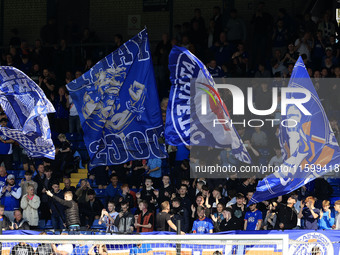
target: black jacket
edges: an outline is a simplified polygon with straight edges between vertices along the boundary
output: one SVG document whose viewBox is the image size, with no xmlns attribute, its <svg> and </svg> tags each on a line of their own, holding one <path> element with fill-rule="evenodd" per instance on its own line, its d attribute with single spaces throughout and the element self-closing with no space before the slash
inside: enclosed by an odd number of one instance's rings
<svg viewBox="0 0 340 255">
<path fill-rule="evenodd" d="M 280 229 L 279 225 L 282 223 L 284 224 L 284 229 L 292 229 L 296 227 L 297 223 L 297 213 L 294 207 L 292 208 L 288 207 L 287 205 L 281 204 L 279 203 L 277 207 L 277 212 L 278 210 L 276 223 L 275 228 L 276 229 Z"/>
<path fill-rule="evenodd" d="M 53 196 L 53 200 L 54 199 L 58 202 L 66 207 L 65 212 L 66 219 L 66 223 L 67 227 L 68 227 L 72 225 L 80 225 L 80 221 L 79 214 L 78 204 L 74 201 L 73 200 L 69 201 L 62 199 L 56 196 Z"/>
<path fill-rule="evenodd" d="M 2 225 L 2 229 L 7 230 L 8 230 L 10 225 L 11 225 L 11 223 L 7 216 L 3 215 Z"/>
</svg>

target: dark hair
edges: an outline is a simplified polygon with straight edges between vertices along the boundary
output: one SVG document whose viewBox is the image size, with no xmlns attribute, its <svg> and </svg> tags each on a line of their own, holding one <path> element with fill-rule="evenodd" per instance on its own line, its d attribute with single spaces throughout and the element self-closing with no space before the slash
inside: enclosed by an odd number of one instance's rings
<svg viewBox="0 0 340 255">
<path fill-rule="evenodd" d="M 32 176 L 33 175 L 33 171 L 31 170 L 27 170 L 26 172 L 25 170 L 25 175 L 29 175 Z"/>
<path fill-rule="evenodd" d="M 237 200 L 238 199 L 244 198 L 244 194 L 241 193 L 237 193 L 236 196 Z"/>
<path fill-rule="evenodd" d="M 202 190 L 207 191 L 209 191 L 209 187 L 207 185 L 203 185 L 202 188 Z"/>
<path fill-rule="evenodd" d="M 181 199 L 177 197 L 176 197 L 172 199 L 172 202 L 176 202 L 181 203 Z"/>
<path fill-rule="evenodd" d="M 94 190 L 92 189 L 90 189 L 87 191 L 87 195 L 95 195 L 96 194 Z"/>
</svg>

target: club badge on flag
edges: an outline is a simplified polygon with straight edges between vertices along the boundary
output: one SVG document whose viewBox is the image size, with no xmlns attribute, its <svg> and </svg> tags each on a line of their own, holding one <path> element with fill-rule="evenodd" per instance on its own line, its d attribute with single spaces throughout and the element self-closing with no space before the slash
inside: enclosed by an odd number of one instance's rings
<svg viewBox="0 0 340 255">
<path fill-rule="evenodd" d="M 308 102 L 304 103 L 304 107 L 312 114 L 310 116 L 304 113 L 293 104 L 288 104 L 286 108 L 286 115 L 282 115 L 282 120 L 289 121 L 297 124 L 289 127 L 280 126 L 280 132 L 279 139 L 284 158 L 284 162 L 281 166 L 281 171 L 271 175 L 260 181 L 252 198 L 250 203 L 255 203 L 289 193 L 295 190 L 313 180 L 327 173 L 334 173 L 339 170 L 340 158 L 340 149 L 325 112 L 302 60 L 300 56 L 295 65 L 288 87 L 291 88 L 300 88 L 308 90 L 312 95 Z M 302 97 L 301 93 L 292 92 L 287 94 L 287 99 L 293 99 Z"/>
<path fill-rule="evenodd" d="M 0 103 L 13 127 L 14 128 L 0 127 L 1 132 L 7 137 L 16 141 L 25 148 L 29 157 L 44 157 L 54 159 L 55 155 L 55 148 L 51 137 L 51 133 L 47 114 L 55 112 L 54 107 L 46 97 L 44 93 L 38 85 L 25 74 L 16 68 L 8 66 L 0 66 Z"/>
<path fill-rule="evenodd" d="M 160 108 L 146 29 L 138 34 L 112 53 L 97 63 L 87 72 L 77 79 L 69 83 L 67 87 L 78 112 L 84 133 L 84 140 L 87 147 L 91 161 L 90 168 L 102 165 L 116 165 L 131 160 L 166 157 L 165 145 L 159 141 L 164 132 Z"/>
<path fill-rule="evenodd" d="M 202 62 L 189 51 L 185 48 L 174 46 L 169 55 L 169 61 L 170 79 L 172 83 L 166 117 L 165 138 L 168 143 L 175 146 L 182 145 L 190 145 L 207 146 L 215 148 L 221 148 L 230 147 L 234 156 L 239 160 L 246 163 L 251 163 L 251 159 L 243 143 L 231 123 L 229 114 L 225 105 L 219 93 L 215 87 L 215 83 L 212 77 Z"/>
</svg>

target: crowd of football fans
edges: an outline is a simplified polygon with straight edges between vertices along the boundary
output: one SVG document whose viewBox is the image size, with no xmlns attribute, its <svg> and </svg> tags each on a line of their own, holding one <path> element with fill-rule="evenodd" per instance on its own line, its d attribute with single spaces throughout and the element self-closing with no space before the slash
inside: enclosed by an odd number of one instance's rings
<svg viewBox="0 0 340 255">
<path fill-rule="evenodd" d="M 237 174 L 218 179 L 190 178 L 190 162 L 197 160 L 190 152 L 190 146 L 167 146 L 169 158 L 131 161 L 121 165 L 94 168 L 88 174 L 88 178 L 71 184 L 70 174 L 80 163 L 73 158 L 75 150 L 65 134 L 82 133 L 79 116 L 65 85 L 89 70 L 102 55 L 99 49 L 89 44 L 99 40 L 87 29 L 77 35 L 66 33 L 59 37 L 56 25 L 53 20 L 41 29 L 41 38 L 36 40 L 33 47 L 21 38 L 14 28 L 9 50 L 2 53 L 1 65 L 13 66 L 24 72 L 40 86 L 57 111 L 49 118 L 57 149 L 56 160 L 40 160 L 29 158 L 25 150 L 13 140 L 4 136 L 0 136 L 0 188 L 1 192 L 0 219 L 3 229 L 38 229 L 51 219 L 53 229 L 63 229 L 79 222 L 80 227 L 90 229 L 94 223 L 105 223 L 107 231 L 124 233 L 160 231 L 177 231 L 178 221 L 183 233 L 208 233 L 232 230 L 313 229 L 340 229 L 340 217 L 336 217 L 336 212 L 340 211 L 340 201 L 330 203 L 334 187 L 324 178 L 320 178 L 287 195 L 246 207 L 254 192 L 259 180 L 252 176 L 248 178 L 238 178 Z M 327 11 L 316 20 L 308 13 L 292 18 L 285 9 L 279 9 L 275 17 L 264 11 L 264 3 L 259 3 L 251 20 L 251 29 L 247 29 L 245 22 L 235 9 L 224 14 L 218 6 L 212 8 L 211 20 L 204 20 L 199 9 L 195 9 L 191 21 L 175 25 L 172 39 L 165 33 L 153 52 L 154 69 L 160 97 L 163 121 L 165 121 L 170 86 L 168 64 L 168 57 L 172 47 L 176 45 L 187 48 L 206 64 L 208 70 L 214 78 L 237 78 L 242 77 L 273 78 L 283 86 L 287 85 L 297 59 L 301 55 L 310 77 L 320 80 L 331 77 L 340 79 L 340 68 L 339 63 L 340 51 L 336 35 L 337 25 L 331 18 L 331 12 Z M 237 130 L 255 165 L 282 165 L 283 157 L 278 140 L 278 128 L 264 126 L 255 128 L 239 126 Z M 337 83 L 330 86 L 315 86 L 328 117 L 338 143 L 340 139 L 339 126 L 340 87 Z M 258 110 L 270 109 L 272 102 L 272 84 L 262 83 L 254 86 L 254 104 Z M 231 149 L 227 148 L 215 155 L 224 166 L 232 165 L 238 168 L 242 165 L 232 154 Z M 68 44 L 79 42 L 85 45 L 80 51 L 72 52 Z M 117 33 L 112 51 L 124 43 L 122 36 Z M 2 110 L 0 117 L 0 125 L 8 126 L 8 117 Z M 26 170 L 22 179 L 6 170 Z M 70 65 L 74 58 L 80 59 L 74 67 Z M 64 182 L 64 189 L 59 189 L 60 182 Z M 280 118 L 278 111 L 273 116 Z"/>
</svg>

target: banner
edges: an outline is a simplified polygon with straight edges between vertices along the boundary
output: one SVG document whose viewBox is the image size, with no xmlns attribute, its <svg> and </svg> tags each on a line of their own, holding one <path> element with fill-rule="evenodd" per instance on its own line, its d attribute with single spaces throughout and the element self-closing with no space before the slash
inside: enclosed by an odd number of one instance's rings
<svg viewBox="0 0 340 255">
<path fill-rule="evenodd" d="M 339 171 L 340 161 L 340 149 L 325 112 L 313 85 L 310 79 L 301 57 L 300 56 L 295 65 L 288 87 L 295 88 L 297 92 L 288 93 L 287 100 L 301 99 L 306 96 L 301 94 L 298 89 L 304 89 L 310 92 L 310 98 L 305 100 L 304 107 L 310 113 L 301 111 L 302 107 L 297 107 L 293 104 L 287 104 L 286 111 L 286 115 L 282 115 L 282 121 L 293 122 L 289 127 L 280 126 L 280 132 L 279 139 L 284 158 L 284 162 L 281 166 L 281 170 L 271 175 L 259 182 L 255 192 L 250 203 L 256 203 L 289 193 L 295 190 L 313 180 L 327 173 L 336 175 Z"/>
<path fill-rule="evenodd" d="M 131 160 L 166 157 L 165 143 L 159 142 L 164 132 L 154 74 L 146 28 L 138 34 L 112 53 L 97 63 L 87 72 L 77 79 L 69 83 L 67 87 L 78 112 L 84 133 L 84 140 L 88 150 L 91 161 L 90 168 L 102 165 L 116 165 Z"/>
<path fill-rule="evenodd" d="M 166 118 L 165 137 L 168 144 L 176 146 L 181 145 L 205 146 L 215 148 L 231 148 L 234 156 L 239 160 L 246 163 L 251 163 L 250 157 L 243 143 L 239 137 L 235 129 L 231 124 L 229 113 L 219 93 L 215 87 L 215 83 L 212 77 L 202 62 L 188 50 L 185 48 L 174 46 L 171 51 L 169 57 L 169 61 L 170 79 L 172 84 L 167 111 Z M 196 153 L 204 154 L 204 150 Z"/>
<path fill-rule="evenodd" d="M 25 74 L 16 68 L 8 66 L 0 66 L 0 103 L 8 118 L 13 128 L 4 127 L 0 127 L 1 132 L 7 137 L 20 143 L 25 149 L 29 157 L 44 157 L 54 159 L 55 155 L 55 148 L 51 136 L 50 126 L 47 115 L 56 111 L 39 86 Z"/>
</svg>

